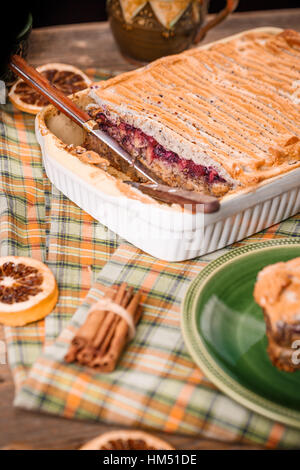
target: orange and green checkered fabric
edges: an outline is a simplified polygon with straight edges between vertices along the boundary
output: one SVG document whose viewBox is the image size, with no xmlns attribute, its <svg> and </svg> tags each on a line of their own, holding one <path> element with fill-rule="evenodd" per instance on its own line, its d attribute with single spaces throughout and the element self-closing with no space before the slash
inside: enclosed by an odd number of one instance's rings
<svg viewBox="0 0 300 470">
<path fill-rule="evenodd" d="M 1 106 L 0 141 L 1 183 L 0 194 L 0 254 L 30 256 L 46 262 L 53 272 L 59 285 L 60 296 L 54 311 L 43 321 L 20 328 L 5 328 L 9 360 L 16 386 L 15 406 L 54 414 L 69 418 L 86 419 L 160 430 L 168 432 L 203 436 L 232 442 L 261 444 L 271 448 L 294 448 L 300 446 L 300 431 L 274 422 L 243 407 L 219 391 L 194 364 L 185 347 L 180 328 L 180 305 L 189 283 L 209 261 L 220 255 L 224 250 L 188 262 L 172 263 L 152 258 L 119 238 L 76 206 L 51 185 L 44 172 L 40 149 L 35 137 L 33 117 L 17 111 L 9 104 Z M 143 315 L 134 339 L 127 347 L 116 370 L 110 374 L 101 374 L 74 364 L 65 364 L 63 358 L 71 338 L 85 318 L 90 304 L 103 295 L 105 287 L 123 281 L 144 291 Z M 279 237 L 300 237 L 300 216 L 296 216 L 242 242 L 247 243 Z"/>
</svg>

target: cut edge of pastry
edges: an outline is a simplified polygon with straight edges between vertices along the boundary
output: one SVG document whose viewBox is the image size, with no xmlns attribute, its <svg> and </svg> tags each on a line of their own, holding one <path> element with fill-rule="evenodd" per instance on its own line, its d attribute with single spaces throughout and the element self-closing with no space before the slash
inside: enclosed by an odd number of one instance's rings
<svg viewBox="0 0 300 470">
<path fill-rule="evenodd" d="M 113 170 L 111 174 L 106 170 L 87 163 L 82 161 L 79 157 L 75 156 L 73 150 L 77 147 L 81 147 L 84 141 L 85 131 L 62 114 L 57 112 L 54 106 L 49 105 L 40 112 L 36 118 L 36 128 L 41 137 L 38 139 L 45 153 L 58 162 L 58 163 L 94 188 L 99 190 L 109 196 L 126 198 L 139 201 L 145 204 L 160 205 L 157 201 L 150 197 L 145 195 L 140 191 L 122 182 L 122 180 L 129 180 L 128 176 Z M 53 118 L 58 121 L 55 124 L 55 132 L 61 133 L 69 132 L 69 136 L 73 136 L 73 140 L 66 140 L 62 135 L 58 136 L 48 128 L 53 124 Z M 87 90 L 83 90 L 74 97 L 77 102 L 83 97 L 84 101 L 88 101 Z"/>
</svg>

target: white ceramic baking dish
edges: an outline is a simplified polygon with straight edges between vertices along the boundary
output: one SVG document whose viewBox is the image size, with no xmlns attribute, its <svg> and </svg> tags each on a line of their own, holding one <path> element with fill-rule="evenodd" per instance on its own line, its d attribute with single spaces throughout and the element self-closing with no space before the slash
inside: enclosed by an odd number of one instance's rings
<svg viewBox="0 0 300 470">
<path fill-rule="evenodd" d="M 104 184 L 97 184 L 82 176 L 79 169 L 75 170 L 77 156 L 72 162 L 67 164 L 64 158 L 58 158 L 52 147 L 47 144 L 39 116 L 36 120 L 36 136 L 41 147 L 46 173 L 53 184 L 74 202 L 93 217 L 123 238 L 149 254 L 160 259 L 170 261 L 182 261 L 211 252 L 251 235 L 283 220 L 299 212 L 300 206 L 300 169 L 295 169 L 289 173 L 261 185 L 254 191 L 241 193 L 226 197 L 221 203 L 221 208 L 217 213 L 192 215 L 189 211 L 183 211 L 154 203 L 145 203 L 125 196 L 119 193 L 114 194 L 107 190 Z M 282 30 L 276 28 L 258 28 L 276 34 Z M 51 132 L 60 137 L 61 130 L 49 127 Z M 221 41 L 226 41 L 240 35 L 235 35 Z M 65 143 L 70 143 L 70 135 Z M 208 48 L 210 44 L 201 47 Z"/>
</svg>

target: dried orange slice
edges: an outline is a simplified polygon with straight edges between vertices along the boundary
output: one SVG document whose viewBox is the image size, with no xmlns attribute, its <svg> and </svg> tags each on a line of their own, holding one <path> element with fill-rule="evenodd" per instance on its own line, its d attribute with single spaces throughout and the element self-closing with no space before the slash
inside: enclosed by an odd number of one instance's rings
<svg viewBox="0 0 300 470">
<path fill-rule="evenodd" d="M 54 276 L 48 267 L 43 263 L 37 260 L 31 258 L 15 256 L 8 256 L 6 257 L 0 257 L 0 323 L 13 326 L 21 326 L 38 320 L 44 317 L 52 311 L 57 301 L 58 295 L 58 289 Z"/>
<path fill-rule="evenodd" d="M 59 63 L 50 63 L 38 67 L 37 70 L 43 75 L 57 88 L 67 95 L 77 92 L 86 88 L 91 84 L 91 80 L 79 69 L 71 65 Z M 33 88 L 25 83 L 22 79 L 19 79 L 12 87 L 8 95 L 11 101 L 16 107 L 22 111 L 33 114 L 37 114 L 42 108 L 48 104 L 48 101 Z"/>
<path fill-rule="evenodd" d="M 123 430 L 117 430 L 115 431 L 107 432 L 90 441 L 80 448 L 80 450 L 175 450 L 172 446 L 166 442 L 147 433 L 141 431 Z"/>
</svg>

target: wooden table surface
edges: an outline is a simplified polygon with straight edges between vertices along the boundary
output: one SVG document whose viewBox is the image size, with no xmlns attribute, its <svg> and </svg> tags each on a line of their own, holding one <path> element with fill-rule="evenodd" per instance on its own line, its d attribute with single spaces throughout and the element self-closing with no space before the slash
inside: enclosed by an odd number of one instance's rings
<svg viewBox="0 0 300 470">
<path fill-rule="evenodd" d="M 8 366 L 0 364 L 0 448 L 31 449 L 75 449 L 88 440 L 108 430 L 116 428 L 112 426 L 64 419 L 20 410 L 13 408 L 12 404 L 14 389 L 12 378 Z M 82 68 L 95 67 L 112 70 L 127 70 L 132 68 L 122 57 L 118 52 L 107 23 L 89 23 L 85 24 L 41 28 L 33 30 L 30 43 L 29 61 L 35 65 L 50 62 L 67 62 L 78 66 Z M 266 12 L 236 13 L 224 23 L 208 34 L 205 43 L 251 28 L 265 26 L 274 26 L 300 30 L 300 9 L 278 10 Z M 180 436 L 167 436 L 162 433 L 156 433 L 160 437 L 165 438 L 178 449 L 236 449 L 241 448 L 248 449 L 253 447 L 230 443 L 217 442 L 199 437 L 191 438 Z M 3 331 L 0 326 L 0 340 L 3 340 Z"/>
</svg>

